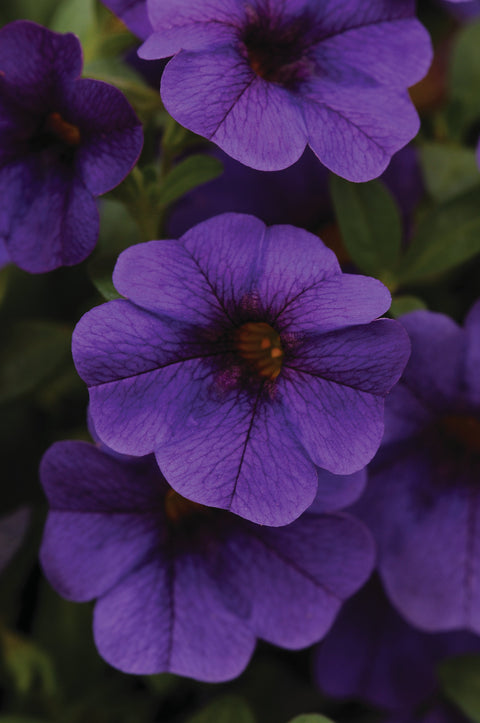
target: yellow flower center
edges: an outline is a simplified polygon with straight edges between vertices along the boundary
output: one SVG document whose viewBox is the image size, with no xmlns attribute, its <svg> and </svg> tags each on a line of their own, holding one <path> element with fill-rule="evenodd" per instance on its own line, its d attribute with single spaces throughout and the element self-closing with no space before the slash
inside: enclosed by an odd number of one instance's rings
<svg viewBox="0 0 480 723">
<path fill-rule="evenodd" d="M 259 376 L 273 380 L 280 374 L 284 353 L 279 334 L 268 324 L 264 322 L 247 322 L 237 329 L 235 333 L 235 347 L 241 358 L 251 366 Z"/>
</svg>

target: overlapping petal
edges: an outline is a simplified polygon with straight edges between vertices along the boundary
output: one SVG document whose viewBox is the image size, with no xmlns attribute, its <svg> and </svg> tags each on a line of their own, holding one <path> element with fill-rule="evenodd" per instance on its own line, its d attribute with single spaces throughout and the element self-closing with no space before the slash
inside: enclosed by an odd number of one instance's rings
<svg viewBox="0 0 480 723">
<path fill-rule="evenodd" d="M 141 38 L 147 38 L 152 32 L 152 28 L 148 16 L 146 0 L 102 0 L 103 4 L 105 5 L 113 12 L 122 19 L 125 24 L 134 34 Z"/>
<path fill-rule="evenodd" d="M 210 52 L 194 53 L 183 51 L 174 57 L 167 66 L 162 77 L 161 90 L 163 100 L 167 109 L 179 123 L 215 142 L 232 157 L 254 168 L 269 171 L 287 167 L 300 158 L 307 143 L 307 132 L 301 107 L 287 90 L 278 85 L 266 83 L 255 74 L 234 48 L 227 47 L 214 49 Z M 278 123 L 279 116 L 283 121 Z"/>
<path fill-rule="evenodd" d="M 0 235 L 4 238 L 12 262 L 31 272 L 45 272 L 62 265 L 71 265 L 79 263 L 91 253 L 97 240 L 99 219 L 95 200 L 80 179 L 73 176 L 70 170 L 61 163 L 51 164 L 51 159 L 33 156 L 9 163 L 0 170 Z"/>
<path fill-rule="evenodd" d="M 379 546 L 379 570 L 390 598 L 401 614 L 415 626 L 428 631 L 464 629 L 480 632 L 479 600 L 480 596 L 480 567 L 478 563 L 480 551 L 480 497 L 477 489 L 478 479 L 470 477 L 467 467 L 449 465 L 440 445 L 435 456 L 421 439 L 404 444 L 393 459 L 373 471 L 366 492 L 355 508 L 373 532 Z"/>
</svg>

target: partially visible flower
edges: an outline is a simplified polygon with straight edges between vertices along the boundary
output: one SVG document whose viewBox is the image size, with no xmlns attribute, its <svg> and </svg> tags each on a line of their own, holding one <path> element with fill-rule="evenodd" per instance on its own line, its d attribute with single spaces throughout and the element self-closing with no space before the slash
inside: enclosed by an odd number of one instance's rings
<svg viewBox="0 0 480 723">
<path fill-rule="evenodd" d="M 127 27 L 136 35 L 140 38 L 145 39 L 154 31 L 148 18 L 147 7 L 146 0 L 102 0 L 102 3 L 107 7 L 124 22 Z"/>
<path fill-rule="evenodd" d="M 248 663 L 257 637 L 290 649 L 302 648 L 323 637 L 344 600 L 359 588 L 372 570 L 374 554 L 371 538 L 363 524 L 346 515 L 307 513 L 290 526 L 279 529 L 257 526 L 222 510 L 207 508 L 184 499 L 168 486 L 152 456 L 139 459 L 121 458 L 84 442 L 59 442 L 48 450 L 41 463 L 41 479 L 51 507 L 41 549 L 41 562 L 51 584 L 66 598 L 80 602 L 97 598 L 94 616 L 94 634 L 99 653 L 111 664 L 129 673 L 147 674 L 169 671 L 207 681 L 222 681 L 237 676 Z"/>
<path fill-rule="evenodd" d="M 412 355 L 401 380 L 388 397 L 385 412 L 385 435 L 380 451 L 371 466 L 367 490 L 355 509 L 373 530 L 379 549 L 379 571 L 390 599 L 403 616 L 413 624 L 427 631 L 465 629 L 480 633 L 480 374 L 480 300 L 469 313 L 463 329 L 443 314 L 421 311 L 405 315 L 401 320 L 411 339 Z"/>
<path fill-rule="evenodd" d="M 178 241 L 155 241 L 130 247 L 120 255 L 114 273 L 115 288 L 128 299 L 113 301 L 90 310 L 75 328 L 72 350 L 78 371 L 89 387 L 91 415 L 100 439 L 117 452 L 141 456 L 153 452 L 169 483 L 181 494 L 200 503 L 226 509 L 261 524 L 282 525 L 292 521 L 312 503 L 318 484 L 318 467 L 343 476 L 359 471 L 376 454 L 383 432 L 383 399 L 401 374 L 409 354 L 408 336 L 397 321 L 375 318 L 389 309 L 390 292 L 375 278 L 343 274 L 333 253 L 315 235 L 291 226 L 266 226 L 253 216 L 226 213 L 195 226 Z"/>
<path fill-rule="evenodd" d="M 283 0 L 212 0 L 207 3 L 190 0 L 149 0 L 147 5 L 154 32 L 139 51 L 143 58 L 152 59 L 174 55 L 162 76 L 161 95 L 167 110 L 179 123 L 214 142 L 232 157 L 253 168 L 270 171 L 285 168 L 298 160 L 307 144 L 328 168 L 351 181 L 366 181 L 381 174 L 393 154 L 415 136 L 419 127 L 419 120 L 406 89 L 425 75 L 431 60 L 431 43 L 427 32 L 415 17 L 415 3 L 411 0 L 337 3 L 306 0 L 294 3 Z"/>
<path fill-rule="evenodd" d="M 30 517 L 30 512 L 27 508 L 23 507 L 11 513 L 0 518 L 0 572 L 5 568 L 20 547 L 26 532 Z"/>
<path fill-rule="evenodd" d="M 143 137 L 140 123 L 133 110 L 119 90 L 102 82 L 80 78 L 82 63 L 81 46 L 73 34 L 60 35 L 29 21 L 15 21 L 0 29 L 0 243 L 5 244 L 10 261 L 29 272 L 45 272 L 60 266 L 79 263 L 91 253 L 97 241 L 99 222 L 95 198 L 119 184 L 135 164 L 142 147 Z"/>
<path fill-rule="evenodd" d="M 450 656 L 471 652 L 480 652 L 480 637 L 464 632 L 428 634 L 412 627 L 396 612 L 389 602 L 376 576 L 353 597 L 343 607 L 331 630 L 315 651 L 315 678 L 324 692 L 334 697 L 359 699 L 392 712 L 405 714 L 405 719 L 412 721 L 415 710 L 429 702 L 434 694 L 439 694 L 439 681 L 435 670 L 439 663 Z"/>
</svg>

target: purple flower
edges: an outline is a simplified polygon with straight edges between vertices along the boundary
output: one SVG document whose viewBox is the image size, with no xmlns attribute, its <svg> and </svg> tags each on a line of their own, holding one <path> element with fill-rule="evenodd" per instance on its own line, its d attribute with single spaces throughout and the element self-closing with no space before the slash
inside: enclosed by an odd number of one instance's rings
<svg viewBox="0 0 480 723">
<path fill-rule="evenodd" d="M 92 309 L 80 321 L 73 335 L 73 355 L 78 371 L 90 388 L 91 414 L 100 439 L 111 448 L 124 454 L 143 455 L 153 452 L 170 485 L 183 496 L 203 504 L 228 509 L 252 521 L 276 526 L 289 523 L 309 506 L 316 494 L 319 466 L 335 474 L 348 475 L 364 467 L 378 449 L 383 431 L 383 398 L 401 374 L 409 354 L 408 338 L 400 324 L 391 320 L 373 320 L 388 309 L 391 295 L 377 279 L 342 273 L 334 255 L 316 236 L 291 226 L 266 226 L 253 216 L 226 213 L 195 226 L 178 241 L 155 241 L 130 247 L 120 255 L 114 273 L 114 284 L 126 300 L 116 300 Z"/>
<path fill-rule="evenodd" d="M 379 570 L 391 601 L 412 624 L 429 631 L 463 629 L 480 632 L 480 473 L 480 302 L 476 302 L 467 318 L 463 329 L 443 314 L 421 311 L 403 316 L 402 321 L 411 338 L 412 354 L 401 381 L 387 398 L 385 436 L 381 450 L 371 467 L 371 478 L 364 496 L 358 505 L 358 511 L 374 532 L 379 548 Z"/>
<path fill-rule="evenodd" d="M 413 711 L 440 691 L 435 669 L 441 661 L 449 656 L 480 651 L 480 638 L 468 633 L 454 633 L 428 634 L 415 629 L 401 618 L 388 601 L 377 578 L 375 576 L 358 594 L 346 603 L 326 638 L 317 648 L 315 659 L 315 670 L 316 678 L 323 691 L 332 696 L 357 698 L 392 712 L 408 714 L 405 719 L 411 721 Z"/>
<path fill-rule="evenodd" d="M 72 34 L 60 35 L 29 21 L 16 21 L 0 29 L 0 245 L 5 244 L 11 262 L 30 272 L 46 272 L 59 266 L 77 264 L 92 252 L 97 239 L 99 222 L 95 198 L 119 184 L 135 164 L 142 146 L 142 131 L 139 120 L 122 94 L 115 88 L 99 81 L 81 79 L 82 59 L 78 39 Z"/>
<path fill-rule="evenodd" d="M 102 0 L 103 4 L 122 20 L 132 33 L 143 39 L 147 38 L 153 31 L 148 18 L 146 0 Z"/>
<path fill-rule="evenodd" d="M 99 653 L 110 663 L 126 672 L 144 674 L 168 671 L 208 681 L 222 681 L 238 675 L 249 661 L 257 637 L 290 649 L 302 648 L 321 638 L 329 628 L 343 600 L 363 585 L 373 565 L 373 544 L 363 524 L 344 514 L 308 513 L 289 526 L 280 529 L 257 526 L 227 512 L 204 507 L 183 498 L 168 487 L 152 456 L 140 459 L 120 458 L 85 442 L 59 442 L 48 450 L 41 463 L 41 479 L 51 506 L 41 550 L 41 560 L 49 581 L 63 596 L 79 602 L 98 598 L 94 615 L 94 634 Z"/>
<path fill-rule="evenodd" d="M 11 513 L 0 518 L 0 572 L 5 568 L 20 547 L 26 532 L 30 517 L 30 511 L 23 507 Z"/>
<path fill-rule="evenodd" d="M 292 164 L 301 156 L 307 143 L 323 163 L 334 172 L 352 181 L 366 181 L 381 174 L 393 154 L 416 135 L 420 121 L 405 89 L 425 76 L 432 54 L 429 35 L 415 17 L 414 0 L 376 0 L 366 3 L 360 0 L 315 2 L 311 0 L 212 0 L 205 4 L 192 0 L 149 0 L 147 5 L 154 32 L 139 51 L 143 58 L 152 59 L 174 55 L 162 76 L 161 95 L 167 110 L 179 123 L 214 142 L 235 159 L 259 170 L 279 170 Z"/>
</svg>

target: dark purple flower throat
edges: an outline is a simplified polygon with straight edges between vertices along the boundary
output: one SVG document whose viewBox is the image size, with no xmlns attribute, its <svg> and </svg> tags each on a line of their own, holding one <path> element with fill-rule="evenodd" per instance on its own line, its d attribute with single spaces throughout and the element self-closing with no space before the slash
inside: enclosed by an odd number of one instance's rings
<svg viewBox="0 0 480 723">
<path fill-rule="evenodd" d="M 312 33 L 313 19 L 305 13 L 295 17 L 285 17 L 271 15 L 266 8 L 260 6 L 247 8 L 248 21 L 241 34 L 241 40 L 244 46 L 249 65 L 256 74 L 267 81 L 276 83 L 290 89 L 294 88 L 311 74 L 314 64 L 308 53 L 309 49 L 313 43 Z"/>
</svg>

